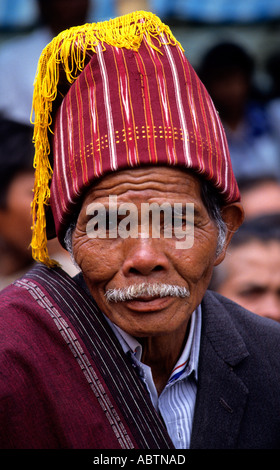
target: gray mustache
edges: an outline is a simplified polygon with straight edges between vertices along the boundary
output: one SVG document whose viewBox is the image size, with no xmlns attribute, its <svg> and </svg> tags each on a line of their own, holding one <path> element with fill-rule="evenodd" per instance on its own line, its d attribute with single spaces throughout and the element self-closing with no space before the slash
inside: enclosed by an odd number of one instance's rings
<svg viewBox="0 0 280 470">
<path fill-rule="evenodd" d="M 139 284 L 134 284 L 127 287 L 115 289 L 108 289 L 105 294 L 107 301 L 112 302 L 118 302 L 136 299 L 147 296 L 150 297 L 167 297 L 167 296 L 184 298 L 190 296 L 189 290 L 184 287 L 174 285 L 158 283 L 143 283 Z"/>
</svg>

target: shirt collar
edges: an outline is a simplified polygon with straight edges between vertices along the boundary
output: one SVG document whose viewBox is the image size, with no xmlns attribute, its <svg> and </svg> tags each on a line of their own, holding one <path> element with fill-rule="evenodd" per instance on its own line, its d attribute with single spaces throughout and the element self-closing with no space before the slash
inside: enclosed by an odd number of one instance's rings
<svg viewBox="0 0 280 470">
<path fill-rule="evenodd" d="M 200 304 L 192 314 L 189 333 L 184 349 L 171 374 L 168 383 L 172 383 L 177 380 L 182 379 L 194 372 L 195 377 L 197 380 L 201 330 L 201 306 Z M 142 345 L 132 336 L 124 331 L 112 322 L 105 316 L 108 322 L 111 326 L 116 336 L 120 343 L 125 354 L 130 353 L 131 357 L 137 359 L 135 360 L 141 362 L 142 352 Z"/>
</svg>

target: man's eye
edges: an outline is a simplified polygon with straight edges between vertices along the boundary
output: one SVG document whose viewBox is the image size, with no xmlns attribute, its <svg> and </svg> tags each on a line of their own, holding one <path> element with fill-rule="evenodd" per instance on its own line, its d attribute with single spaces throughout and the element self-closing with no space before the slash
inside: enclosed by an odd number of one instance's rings
<svg viewBox="0 0 280 470">
<path fill-rule="evenodd" d="M 106 221 L 105 223 L 106 231 L 111 232 L 109 231 L 117 232 L 121 232 L 124 228 L 128 231 L 132 229 L 131 225 L 132 221 L 128 221 L 127 214 L 123 215 L 115 214 L 109 216 L 109 212 L 106 212 Z"/>
<path fill-rule="evenodd" d="M 265 287 L 259 286 L 253 286 L 244 289 L 239 292 L 241 293 L 239 293 L 241 297 L 253 299 L 258 297 L 264 294 L 266 290 Z"/>
<path fill-rule="evenodd" d="M 171 228 L 180 227 L 184 227 L 186 224 L 186 218 L 184 217 L 175 216 L 177 217 L 172 217 L 165 219 L 167 220 L 162 220 L 161 225 L 164 227 L 173 227 Z"/>
<path fill-rule="evenodd" d="M 186 226 L 187 222 L 186 216 L 182 216 L 174 215 L 173 218 L 173 227 L 179 226 L 177 227 L 182 227 Z"/>
</svg>

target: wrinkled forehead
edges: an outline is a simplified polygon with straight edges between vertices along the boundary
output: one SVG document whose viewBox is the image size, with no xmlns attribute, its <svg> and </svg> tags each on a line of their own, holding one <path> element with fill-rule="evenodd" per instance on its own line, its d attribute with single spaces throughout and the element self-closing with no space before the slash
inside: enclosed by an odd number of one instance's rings
<svg viewBox="0 0 280 470">
<path fill-rule="evenodd" d="M 109 174 L 99 180 L 89 189 L 93 192 L 97 192 L 101 190 L 105 190 L 109 193 L 117 194 L 119 192 L 119 188 L 124 191 L 141 189 L 145 190 L 154 189 L 159 191 L 168 193 L 170 191 L 179 193 L 183 188 L 187 189 L 189 186 L 191 191 L 194 186 L 200 187 L 200 179 L 195 173 L 181 168 L 162 166 L 143 167 L 134 169 L 128 169 Z"/>
<path fill-rule="evenodd" d="M 193 172 L 178 168 L 173 168 L 162 166 L 157 167 L 152 167 L 124 170 L 106 175 L 88 189 L 83 199 L 81 207 L 93 201 L 103 201 L 105 202 L 114 197 L 120 202 L 123 200 L 134 202 L 158 202 L 156 201 L 165 202 L 201 202 L 201 182 L 199 177 Z"/>
</svg>

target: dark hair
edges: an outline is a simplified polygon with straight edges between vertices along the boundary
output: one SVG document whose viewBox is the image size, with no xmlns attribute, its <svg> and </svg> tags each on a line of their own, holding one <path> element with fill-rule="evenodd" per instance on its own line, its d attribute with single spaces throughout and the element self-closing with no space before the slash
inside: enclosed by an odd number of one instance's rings
<svg viewBox="0 0 280 470">
<path fill-rule="evenodd" d="M 268 242 L 274 240 L 280 241 L 280 213 L 273 213 L 271 214 L 267 214 L 255 217 L 246 221 L 242 225 L 232 238 L 231 243 L 231 247 L 236 247 L 244 244 L 253 240 L 258 240 L 262 242 Z"/>
<path fill-rule="evenodd" d="M 30 126 L 7 120 L 0 117 L 0 207 L 5 209 L 8 189 L 15 176 L 22 171 L 32 170 L 32 166 L 34 150 L 32 139 L 32 127 Z"/>
<path fill-rule="evenodd" d="M 201 187 L 201 197 L 204 204 L 211 219 L 216 221 L 217 217 L 219 217 L 221 213 L 221 209 L 224 204 L 224 201 L 223 201 L 221 196 L 212 184 L 206 180 L 202 178 L 200 179 Z"/>
<path fill-rule="evenodd" d="M 251 177 L 239 177 L 238 179 L 238 183 L 239 189 L 241 193 L 245 191 L 253 189 L 256 187 L 265 183 L 275 183 L 279 185 L 280 185 L 280 182 L 278 178 L 275 174 L 267 173 L 265 173 L 265 169 L 260 175 L 256 175 Z"/>
<path fill-rule="evenodd" d="M 209 217 L 214 221 L 217 226 L 218 230 L 218 237 L 217 248 L 216 255 L 220 254 L 224 246 L 227 231 L 227 227 L 222 217 L 222 209 L 224 202 L 221 196 L 211 183 L 204 179 L 201 179 L 201 194 L 202 200 L 207 210 Z"/>
<path fill-rule="evenodd" d="M 216 77 L 220 76 L 221 73 L 236 69 L 240 70 L 250 79 L 254 70 L 254 61 L 244 48 L 237 44 L 230 42 L 223 42 L 210 49 L 203 57 L 198 71 L 200 78 L 207 88 L 208 81 Z"/>
</svg>

